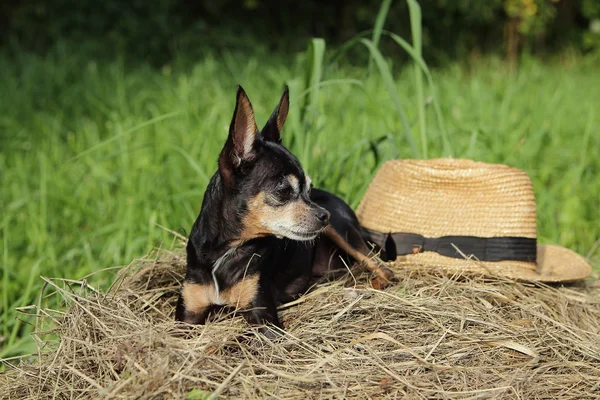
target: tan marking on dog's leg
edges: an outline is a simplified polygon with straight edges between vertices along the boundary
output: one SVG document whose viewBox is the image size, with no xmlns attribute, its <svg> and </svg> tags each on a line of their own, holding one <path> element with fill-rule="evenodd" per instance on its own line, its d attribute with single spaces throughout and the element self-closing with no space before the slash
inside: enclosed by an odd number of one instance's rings
<svg viewBox="0 0 600 400">
<path fill-rule="evenodd" d="M 325 230 L 325 235 L 331 239 L 334 243 L 339 248 L 355 259 L 360 262 L 367 263 L 370 259 L 369 257 L 351 246 L 330 224 Z"/>
<path fill-rule="evenodd" d="M 259 275 L 257 274 L 252 276 L 246 277 L 231 287 L 222 292 L 222 297 L 228 305 L 241 309 L 246 309 L 252 302 L 255 298 L 258 290 L 258 285 Z"/>
<path fill-rule="evenodd" d="M 353 247 L 330 225 L 325 230 L 325 235 L 333 241 L 335 245 L 359 262 L 365 264 L 368 270 L 375 273 L 376 277 L 372 282 L 373 287 L 376 289 L 381 289 L 385 287 L 393 276 L 393 272 L 387 268 L 379 265 L 375 259 L 369 257 Z"/>
<path fill-rule="evenodd" d="M 193 322 L 197 315 L 204 313 L 208 307 L 212 306 L 215 293 L 214 286 L 207 284 L 187 283 L 183 283 L 182 292 L 181 292 L 183 299 L 185 310 L 185 315 L 184 322 L 193 323 Z"/>
</svg>

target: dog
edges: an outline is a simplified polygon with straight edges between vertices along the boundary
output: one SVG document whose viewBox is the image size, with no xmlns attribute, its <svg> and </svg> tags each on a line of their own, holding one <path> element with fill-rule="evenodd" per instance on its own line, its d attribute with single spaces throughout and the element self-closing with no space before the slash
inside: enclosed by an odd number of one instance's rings
<svg viewBox="0 0 600 400">
<path fill-rule="evenodd" d="M 199 215 L 192 228 L 187 245 L 187 269 L 176 307 L 176 320 L 192 324 L 204 324 L 212 309 L 225 306 L 240 310 L 249 324 L 261 326 L 260 331 L 268 336 L 273 335 L 273 331 L 266 328 L 267 323 L 284 329 L 277 313 L 277 306 L 293 300 L 307 291 L 312 279 L 334 270 L 344 268 L 344 261 L 334 254 L 339 251 L 365 266 L 376 275 L 372 282 L 373 287 L 382 289 L 394 275 L 373 257 L 369 257 L 369 248 L 363 237 L 362 229 L 353 211 L 343 200 L 325 191 L 312 188 L 311 179 L 304 171 L 298 159 L 281 144 L 281 132 L 289 111 L 289 90 L 286 86 L 279 103 L 261 131 L 257 127 L 251 102 L 242 87 L 238 86 L 235 108 L 227 139 L 218 159 L 218 169 L 211 179 L 206 190 Z"/>
</svg>

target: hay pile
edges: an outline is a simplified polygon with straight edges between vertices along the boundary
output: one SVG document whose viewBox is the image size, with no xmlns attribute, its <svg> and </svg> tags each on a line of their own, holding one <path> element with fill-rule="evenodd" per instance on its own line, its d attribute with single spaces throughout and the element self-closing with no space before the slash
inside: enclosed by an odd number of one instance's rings
<svg viewBox="0 0 600 400">
<path fill-rule="evenodd" d="M 600 285 L 592 280 L 583 285 L 559 288 L 479 278 L 451 277 L 421 270 L 397 271 L 399 282 L 381 293 L 363 286 L 369 277 L 348 275 L 343 281 L 324 283 L 281 312 L 287 331 L 279 341 L 271 341 L 251 332 L 244 341 L 239 338 L 248 328 L 241 317 L 219 316 L 209 325 L 186 330 L 173 322 L 174 304 L 185 261 L 182 253 L 162 251 L 122 269 L 123 275 L 107 293 L 95 292 L 84 283 L 50 279 L 46 291 L 65 299 L 70 306 L 64 314 L 41 307 L 29 310 L 39 318 L 40 357 L 32 362 L 18 364 L 0 376 L 1 397 L 13 399 L 84 398 L 162 399 L 167 398 L 205 399 L 215 395 L 224 398 L 430 398 L 600 398 Z M 60 337 L 59 341 L 42 341 L 47 325 Z"/>
</svg>

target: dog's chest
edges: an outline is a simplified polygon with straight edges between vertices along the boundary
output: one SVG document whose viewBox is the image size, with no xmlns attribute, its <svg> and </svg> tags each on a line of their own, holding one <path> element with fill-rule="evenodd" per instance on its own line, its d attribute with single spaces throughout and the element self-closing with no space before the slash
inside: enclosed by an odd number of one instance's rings
<svg viewBox="0 0 600 400">
<path fill-rule="evenodd" d="M 247 302 L 252 298 L 258 287 L 259 273 L 259 264 L 263 257 L 255 252 L 255 248 L 248 246 L 234 247 L 226 252 L 213 263 L 211 271 L 211 278 L 212 282 L 209 284 L 211 288 L 209 295 L 212 304 L 219 305 L 230 305 L 237 306 Z"/>
<path fill-rule="evenodd" d="M 233 247 L 226 252 L 219 258 L 215 262 L 212 267 L 211 274 L 213 282 L 212 300 L 213 304 L 220 305 L 225 305 L 226 301 L 221 294 L 221 287 L 219 283 L 218 275 L 229 260 L 235 253 L 238 247 Z"/>
</svg>

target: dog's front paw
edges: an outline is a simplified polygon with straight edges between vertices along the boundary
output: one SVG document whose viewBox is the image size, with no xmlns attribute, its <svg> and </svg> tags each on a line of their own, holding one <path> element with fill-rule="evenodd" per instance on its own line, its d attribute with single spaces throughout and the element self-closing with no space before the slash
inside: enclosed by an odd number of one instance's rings
<svg viewBox="0 0 600 400">
<path fill-rule="evenodd" d="M 283 334 L 283 332 L 279 330 L 272 327 L 266 326 L 260 326 L 259 331 L 263 336 L 272 341 L 282 338 Z"/>
<path fill-rule="evenodd" d="M 393 271 L 386 266 L 380 265 L 375 273 L 376 277 L 371 280 L 371 285 L 374 289 L 379 290 L 385 289 L 386 287 L 390 285 L 394 277 Z"/>
</svg>

